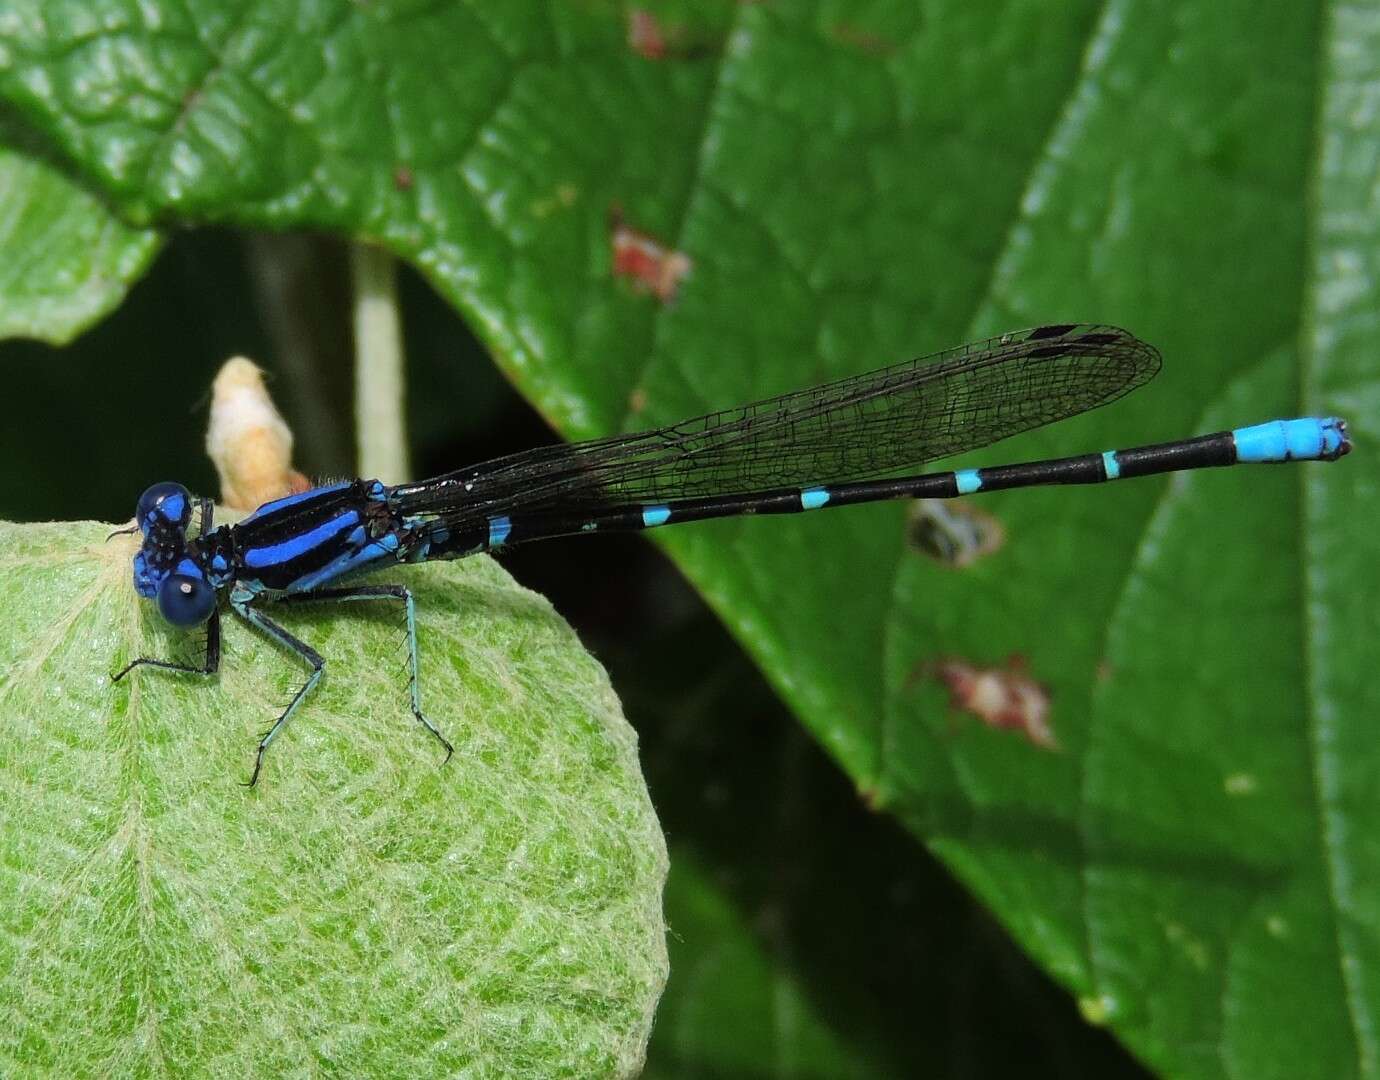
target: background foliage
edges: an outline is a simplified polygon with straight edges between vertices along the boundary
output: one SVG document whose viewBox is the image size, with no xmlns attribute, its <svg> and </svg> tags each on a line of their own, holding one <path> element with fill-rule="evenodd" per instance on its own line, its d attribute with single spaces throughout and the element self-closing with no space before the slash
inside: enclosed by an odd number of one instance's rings
<svg viewBox="0 0 1380 1080">
<path fill-rule="evenodd" d="M 632 49 L 625 7 L 586 3 L 195 7 L 14 3 L 0 24 L 0 93 L 10 106 L 8 177 L 36 194 L 0 221 L 5 250 L 32 253 L 5 293 L 10 330 L 61 340 L 116 300 L 166 232 L 185 223 L 336 230 L 382 242 L 415 265 L 464 316 L 509 378 L 564 435 L 576 437 L 674 419 L 1014 326 L 1085 317 L 1127 325 L 1165 350 L 1166 374 L 1131 403 L 1001 447 L 1001 457 L 1045 455 L 1164 438 L 1302 411 L 1348 415 L 1361 452 L 1338 467 L 1184 477 L 1093 491 L 1021 493 L 984 502 L 1008 531 L 1005 549 L 964 572 L 938 566 L 907 547 L 903 509 L 885 506 L 791 522 L 722 522 L 667 533 L 663 545 L 882 821 L 849 804 L 685 593 L 633 546 L 512 557 L 543 588 L 581 577 L 597 589 L 559 601 L 610 665 L 643 730 L 648 770 L 673 843 L 673 976 L 651 1065 L 675 1073 L 795 1075 L 996 1068 L 1000 1057 L 1076 1072 L 1109 1052 L 957 902 L 890 821 L 936 853 L 1038 963 L 1143 1060 L 1173 1075 L 1373 1075 L 1376 1065 L 1375 749 L 1366 729 L 1377 695 L 1365 676 L 1375 630 L 1375 469 L 1365 460 L 1375 402 L 1375 16 L 1359 5 L 1001 3 L 648 5 L 665 47 Z M 184 413 L 225 351 L 292 355 L 312 467 L 349 472 L 323 386 L 343 383 L 326 282 L 288 306 L 299 248 L 256 239 L 243 278 L 228 236 L 177 241 L 117 315 L 68 355 L 11 345 L 13 387 L 51 410 L 4 432 L 11 516 L 121 516 L 142 483 L 175 468 L 197 483 L 196 418 Z M 428 299 L 411 304 L 422 469 L 539 438 Z M 1058 753 L 954 715 L 929 670 L 945 656 L 992 665 L 1017 653 L 1052 694 Z M 688 257 L 693 268 L 670 303 L 638 292 L 612 273 L 612 209 Z M 109 454 L 108 427 L 87 419 L 54 449 L 51 417 L 102 413 L 128 418 L 128 450 Z M 50 301 L 87 283 L 69 314 Z"/>
</svg>

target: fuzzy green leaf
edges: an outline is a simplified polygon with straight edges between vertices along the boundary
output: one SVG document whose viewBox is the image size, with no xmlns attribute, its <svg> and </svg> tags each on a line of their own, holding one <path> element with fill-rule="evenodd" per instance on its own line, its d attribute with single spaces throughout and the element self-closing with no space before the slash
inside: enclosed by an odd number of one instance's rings
<svg viewBox="0 0 1380 1080">
<path fill-rule="evenodd" d="M 0 1040 L 0 1071 L 13 1075 L 351 1074 L 630 1075 L 637 1072 L 666 970 L 661 904 L 666 852 L 637 764 L 636 741 L 601 670 L 544 600 L 519 588 L 490 560 L 478 558 L 411 574 L 418 602 L 424 703 L 457 747 L 450 764 L 408 711 L 400 613 L 391 609 L 284 613 L 284 622 L 328 657 L 327 676 L 271 750 L 258 788 L 242 788 L 256 739 L 303 678 L 301 666 L 234 619 L 227 620 L 223 671 L 213 680 L 141 669 L 113 687 L 108 673 L 136 654 L 185 655 L 194 643 L 163 628 L 129 587 L 131 540 L 103 541 L 108 526 L 68 524 L 0 527 L 0 731 L 0 996 L 9 1019 Z"/>
</svg>

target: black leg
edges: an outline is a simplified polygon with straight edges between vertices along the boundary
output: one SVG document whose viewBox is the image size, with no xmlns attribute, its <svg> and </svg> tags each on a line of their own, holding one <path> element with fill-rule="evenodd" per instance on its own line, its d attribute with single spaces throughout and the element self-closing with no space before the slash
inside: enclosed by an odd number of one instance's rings
<svg viewBox="0 0 1380 1080">
<path fill-rule="evenodd" d="M 307 680 L 297 692 L 281 715 L 261 738 L 257 748 L 255 764 L 250 778 L 245 786 L 254 786 L 260 774 L 265 754 L 269 745 L 288 721 L 299 704 L 320 679 L 325 663 L 320 654 L 253 607 L 247 600 L 238 599 L 232 594 L 231 603 L 234 611 L 262 633 L 295 653 L 311 666 L 312 671 Z"/>
<path fill-rule="evenodd" d="M 213 503 L 210 498 L 203 496 L 198 498 L 199 510 L 199 536 L 204 537 L 212 530 L 213 520 Z"/>
<path fill-rule="evenodd" d="M 203 663 L 199 666 L 165 660 L 142 657 L 133 660 L 112 677 L 112 683 L 118 682 L 134 668 L 143 665 L 184 673 L 204 675 L 212 675 L 218 670 L 221 650 L 220 621 L 219 609 L 213 611 L 206 625 L 206 649 Z"/>
<path fill-rule="evenodd" d="M 415 622 L 415 605 L 409 589 L 399 585 L 366 585 L 354 587 L 322 589 L 304 593 L 290 594 L 276 598 L 277 602 L 295 604 L 384 599 L 398 600 L 404 603 L 410 668 L 410 688 L 411 707 L 415 717 L 445 748 L 446 756 L 443 763 L 448 762 L 454 751 L 453 746 L 421 710 L 418 674 L 418 659 Z"/>
</svg>

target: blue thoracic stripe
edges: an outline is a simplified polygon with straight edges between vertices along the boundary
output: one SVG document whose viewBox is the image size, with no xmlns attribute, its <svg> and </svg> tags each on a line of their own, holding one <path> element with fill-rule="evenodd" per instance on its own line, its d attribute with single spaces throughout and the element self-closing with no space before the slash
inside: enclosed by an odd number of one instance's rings
<svg viewBox="0 0 1380 1080">
<path fill-rule="evenodd" d="M 489 519 L 489 526 L 488 547 L 493 548 L 501 546 L 506 540 L 511 531 L 511 522 L 508 516 L 496 516 Z"/>
<path fill-rule="evenodd" d="M 979 491 L 982 486 L 982 480 L 977 469 L 958 470 L 953 474 L 959 494 L 964 495 Z"/>
<path fill-rule="evenodd" d="M 802 490 L 800 497 L 802 509 L 811 510 L 825 506 L 829 502 L 830 494 L 825 487 L 815 487 Z"/>
<path fill-rule="evenodd" d="M 1236 429 L 1232 433 L 1238 461 L 1245 463 L 1274 462 L 1315 459 L 1336 455 L 1343 441 L 1339 423 L 1335 419 L 1309 418 L 1278 420 Z"/>
<path fill-rule="evenodd" d="M 1101 454 L 1105 473 L 1107 480 L 1117 480 L 1120 476 L 1120 467 L 1117 457 L 1117 451 L 1106 451 Z"/>
<path fill-rule="evenodd" d="M 336 492 L 350 486 L 351 481 L 343 481 L 290 495 L 267 503 L 261 506 L 240 523 L 246 524 L 278 510 L 321 497 L 326 494 Z"/>
<path fill-rule="evenodd" d="M 259 569 L 280 565 L 335 539 L 343 532 L 359 524 L 359 512 L 350 510 L 307 532 L 270 546 L 246 549 L 243 556 L 244 563 L 248 568 Z"/>
<path fill-rule="evenodd" d="M 643 507 L 642 518 L 644 527 L 653 527 L 665 524 L 671 517 L 671 509 L 664 505 Z"/>
<path fill-rule="evenodd" d="M 321 568 L 297 580 L 291 587 L 291 591 L 298 592 L 310 590 L 338 578 L 361 572 L 372 564 L 395 554 L 399 547 L 399 536 L 395 533 L 389 533 L 366 543 L 363 525 L 354 529 L 346 542 L 350 545 L 348 550 Z"/>
</svg>

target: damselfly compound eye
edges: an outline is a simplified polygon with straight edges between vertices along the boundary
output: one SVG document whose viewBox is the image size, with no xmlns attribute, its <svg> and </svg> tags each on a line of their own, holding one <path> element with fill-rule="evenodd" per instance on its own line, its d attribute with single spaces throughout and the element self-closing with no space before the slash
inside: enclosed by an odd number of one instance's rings
<svg viewBox="0 0 1380 1080">
<path fill-rule="evenodd" d="M 192 497 L 185 487 L 175 482 L 161 482 L 150 486 L 141 496 L 136 507 L 136 522 L 146 535 L 154 524 L 165 524 L 185 530 L 191 519 L 192 507 Z"/>
<path fill-rule="evenodd" d="M 166 621 L 175 626 L 189 628 L 205 622 L 216 608 L 216 591 L 209 584 L 200 578 L 174 573 L 166 578 L 158 591 L 157 602 L 160 613 Z"/>
</svg>

